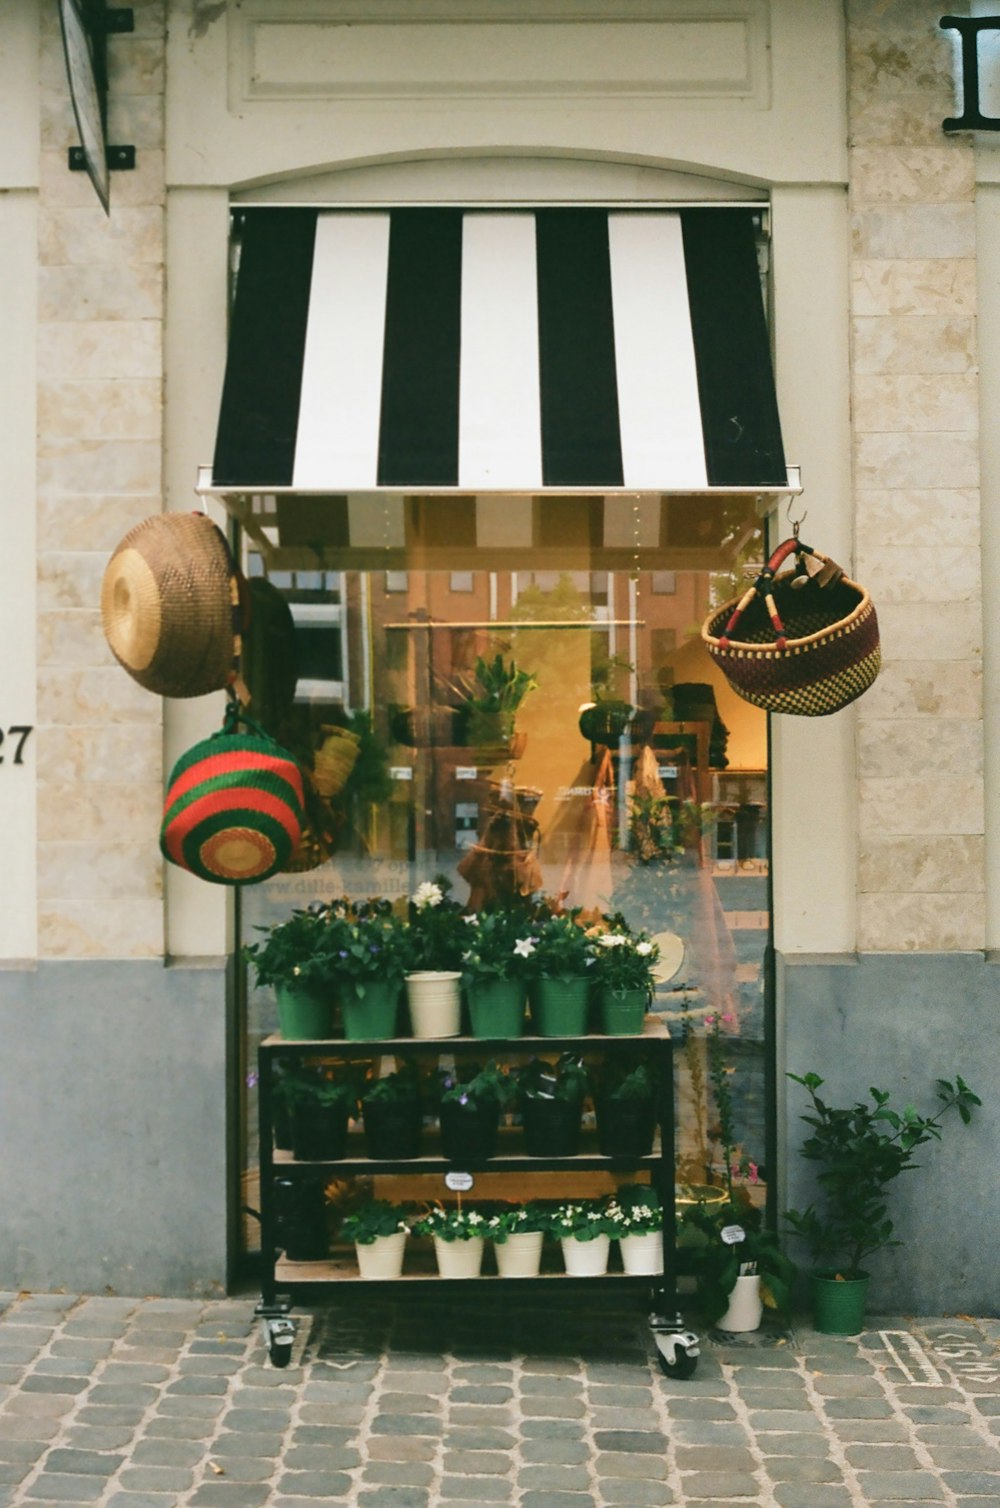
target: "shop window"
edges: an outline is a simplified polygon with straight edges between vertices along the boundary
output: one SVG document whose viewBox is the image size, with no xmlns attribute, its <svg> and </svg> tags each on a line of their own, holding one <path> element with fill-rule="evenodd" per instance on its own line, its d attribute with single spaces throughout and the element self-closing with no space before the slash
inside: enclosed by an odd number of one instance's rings
<svg viewBox="0 0 1000 1508">
<path fill-rule="evenodd" d="M 766 716 L 732 693 L 703 650 L 697 629 L 710 607 L 733 594 L 764 550 L 752 502 L 691 499 L 693 518 L 670 500 L 652 499 L 661 527 L 619 544 L 591 499 L 534 500 L 532 541 L 517 546 L 490 528 L 479 543 L 476 510 L 464 509 L 460 529 L 449 537 L 449 499 L 407 500 L 407 537 L 390 570 L 381 566 L 367 537 L 356 548 L 334 542 L 309 572 L 299 572 L 277 548 L 267 573 L 290 596 L 299 652 L 299 685 L 294 706 L 281 711 L 280 732 L 307 759 L 329 768 L 328 743 L 345 728 L 358 736 L 359 752 L 323 788 L 328 818 L 324 861 L 244 890 L 241 909 L 245 937 L 312 901 L 382 894 L 401 906 L 423 881 L 445 875 L 459 900 L 477 909 L 508 905 L 519 892 L 561 900 L 593 923 L 614 912 L 656 939 L 664 962 L 653 1003 L 677 1031 L 678 1181 L 717 1186 L 726 1174 L 711 1076 L 721 1060 L 731 1088 L 736 1139 L 727 1153 L 748 1200 L 762 1202 L 764 1142 L 764 958 L 769 926 Z M 276 1022 L 271 990 L 250 989 L 246 1050 Z M 246 1121 L 245 1169 L 251 1206 L 255 1156 L 252 1087 Z M 500 711 L 490 700 L 505 677 L 520 689 Z"/>
</svg>

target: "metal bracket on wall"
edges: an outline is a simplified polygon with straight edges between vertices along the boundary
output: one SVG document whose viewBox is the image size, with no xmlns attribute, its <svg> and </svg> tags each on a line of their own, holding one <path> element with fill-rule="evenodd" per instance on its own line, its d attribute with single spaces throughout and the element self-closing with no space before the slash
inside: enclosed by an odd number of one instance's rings
<svg viewBox="0 0 1000 1508">
<path fill-rule="evenodd" d="M 134 170 L 136 166 L 136 150 L 134 145 L 106 146 L 106 161 L 109 170 Z M 68 165 L 71 171 L 85 171 L 87 166 L 83 147 L 76 146 L 68 149 Z"/>
</svg>

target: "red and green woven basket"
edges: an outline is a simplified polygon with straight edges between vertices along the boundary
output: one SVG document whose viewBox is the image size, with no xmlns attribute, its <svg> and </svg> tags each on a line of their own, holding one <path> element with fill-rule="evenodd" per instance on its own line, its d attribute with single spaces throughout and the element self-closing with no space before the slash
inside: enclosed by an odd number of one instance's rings
<svg viewBox="0 0 1000 1508">
<path fill-rule="evenodd" d="M 734 691 L 753 704 L 770 712 L 807 716 L 828 716 L 863 694 L 874 683 L 881 665 L 880 638 L 875 608 L 866 589 L 845 576 L 832 561 L 794 538 L 779 546 L 754 585 L 741 597 L 713 611 L 702 626 L 702 640 Z M 776 576 L 777 569 L 793 553 L 797 567 Z"/>
<path fill-rule="evenodd" d="M 242 884 L 258 883 L 282 869 L 299 845 L 304 821 L 304 795 L 301 773 L 293 757 L 252 723 L 247 733 L 236 730 L 241 715 L 231 707 L 223 730 L 192 747 L 175 765 L 169 780 L 160 835 L 160 849 L 167 860 L 211 883 Z"/>
</svg>

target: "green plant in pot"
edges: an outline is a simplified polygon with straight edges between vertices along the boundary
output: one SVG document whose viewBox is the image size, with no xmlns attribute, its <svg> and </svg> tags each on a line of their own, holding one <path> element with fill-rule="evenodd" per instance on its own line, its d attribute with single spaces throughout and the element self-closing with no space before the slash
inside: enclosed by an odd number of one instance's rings
<svg viewBox="0 0 1000 1508">
<path fill-rule="evenodd" d="M 624 1270 L 631 1275 L 658 1275 L 664 1271 L 663 1214 L 660 1199 L 656 1189 L 651 1185 L 624 1185 L 619 1187 L 613 1199 L 614 1215 Z"/>
<path fill-rule="evenodd" d="M 516 713 L 524 698 L 539 685 L 534 675 L 520 667 L 512 657 L 509 662 L 498 652 L 491 660 L 478 656 L 471 674 L 463 678 L 460 685 L 468 711 L 468 736 L 470 744 L 481 747 L 508 745 L 514 733 Z"/>
<path fill-rule="evenodd" d="M 330 904 L 316 903 L 306 909 L 297 909 L 284 921 L 254 929 L 267 935 L 265 940 L 243 946 L 243 957 L 253 970 L 257 987 L 274 986 L 282 1035 L 287 1039 L 322 1039 L 331 1036 L 333 1028 L 333 990 L 332 986 L 334 941 L 332 926 L 334 920 Z"/>
<path fill-rule="evenodd" d="M 494 1247 L 499 1275 L 503 1277 L 530 1277 L 537 1276 L 540 1266 L 544 1237 L 550 1226 L 550 1212 L 543 1204 L 530 1203 L 525 1205 L 510 1205 L 494 1211 L 487 1219 L 486 1237 Z"/>
<path fill-rule="evenodd" d="M 911 1104 L 898 1111 L 890 1105 L 891 1092 L 871 1087 L 869 1100 L 841 1107 L 831 1106 L 817 1094 L 825 1081 L 816 1073 L 788 1076 L 807 1091 L 812 1107 L 800 1117 L 811 1129 L 799 1152 L 817 1167 L 818 1201 L 801 1210 L 785 1211 L 791 1229 L 804 1240 L 816 1269 L 811 1276 L 816 1327 L 828 1333 L 853 1334 L 862 1329 L 868 1278 L 864 1263 L 878 1251 L 903 1244 L 895 1237 L 889 1206 L 890 1187 L 898 1176 L 919 1166 L 913 1156 L 919 1147 L 940 1138 L 942 1118 L 954 1109 L 964 1125 L 970 1122 L 973 1108 L 982 1104 L 962 1078 L 936 1081 L 937 1112 L 924 1117 Z"/>
<path fill-rule="evenodd" d="M 604 917 L 608 929 L 595 936 L 595 959 L 592 975 L 594 991 L 598 1007 L 601 1030 L 610 1035 L 641 1034 L 655 983 L 654 969 L 659 959 L 659 949 L 646 932 L 632 933 L 621 913 Z"/>
<path fill-rule="evenodd" d="M 601 1153 L 609 1157 L 638 1157 L 650 1154 L 659 1117 L 659 1101 L 660 1089 L 654 1072 L 646 1061 L 629 1059 L 623 1055 L 605 1063 L 595 1096 L 598 1142 Z"/>
<path fill-rule="evenodd" d="M 391 1279 L 400 1277 L 404 1257 L 406 1238 L 409 1231 L 408 1216 L 404 1207 L 384 1200 L 372 1199 L 360 1205 L 345 1216 L 341 1223 L 340 1234 L 343 1239 L 354 1243 L 361 1277 L 367 1279 Z"/>
<path fill-rule="evenodd" d="M 434 1038 L 458 1035 L 461 1028 L 461 980 L 462 956 L 467 947 L 468 931 L 461 905 L 450 897 L 451 884 L 444 876 L 438 876 L 434 880 L 421 883 L 409 901 L 405 951 L 406 970 L 405 979 L 413 1037 Z"/>
<path fill-rule="evenodd" d="M 516 1076 L 516 1099 L 521 1114 L 525 1149 L 529 1156 L 573 1156 L 579 1151 L 584 1100 L 589 1092 L 589 1077 L 580 1057 L 571 1053 L 563 1053 L 554 1064 L 536 1057 L 522 1067 Z"/>
<path fill-rule="evenodd" d="M 459 1278 L 475 1278 L 480 1274 L 486 1235 L 487 1217 L 476 1208 L 464 1207 L 460 1203 L 456 1206 L 437 1205 L 429 1208 L 412 1222 L 411 1229 L 416 1236 L 430 1237 L 433 1241 L 439 1274 L 444 1277 Z"/>
<path fill-rule="evenodd" d="M 423 1125 L 423 1087 L 419 1067 L 413 1062 L 405 1059 L 400 1067 L 389 1073 L 368 1081 L 361 1091 L 361 1105 L 367 1153 L 369 1157 L 382 1160 L 411 1159 L 420 1155 Z"/>
<path fill-rule="evenodd" d="M 297 1161 L 328 1161 L 341 1159 L 345 1153 L 349 1119 L 357 1113 L 357 1088 L 349 1076 L 329 1076 L 324 1069 L 313 1072 L 304 1070 L 288 1079 L 293 1153 Z"/>
<path fill-rule="evenodd" d="M 785 1311 L 790 1305 L 795 1266 L 783 1251 L 775 1233 L 766 1226 L 762 1210 L 755 1205 L 746 1185 L 736 1184 L 737 1174 L 747 1177 L 751 1186 L 759 1179 L 757 1165 L 738 1152 L 731 1084 L 732 1069 L 727 1056 L 723 1024 L 736 1018 L 713 1013 L 706 1017 L 709 1073 L 715 1104 L 722 1161 L 723 1198 L 714 1202 L 703 1199 L 684 1207 L 677 1243 L 697 1277 L 699 1308 L 706 1322 L 730 1330 L 758 1329 L 764 1308 Z"/>
<path fill-rule="evenodd" d="M 586 1033 L 592 974 L 596 958 L 593 940 L 578 919 L 581 913 L 580 907 L 568 910 L 542 912 L 526 942 L 534 943 L 530 953 L 531 979 L 529 990 L 535 1032 L 543 1036 L 578 1036 Z"/>
<path fill-rule="evenodd" d="M 619 1229 L 618 1208 L 607 1198 L 565 1202 L 552 1211 L 550 1226 L 551 1234 L 560 1241 L 567 1273 L 576 1276 L 599 1276 L 607 1270 L 611 1239 L 617 1237 Z"/>
<path fill-rule="evenodd" d="M 464 918 L 466 947 L 462 955 L 462 978 L 469 1010 L 472 1034 L 477 1037 L 497 1039 L 519 1037 L 523 1034 L 528 975 L 535 942 L 531 939 L 528 912 L 516 909 L 481 910 Z"/>
<path fill-rule="evenodd" d="M 391 1038 L 396 1032 L 399 998 L 406 967 L 408 940 L 406 925 L 389 900 L 380 897 L 353 901 L 346 899 L 334 904 L 330 926 L 332 963 L 342 1012 L 345 1037 L 349 1039 Z"/>
<path fill-rule="evenodd" d="M 488 1160 L 495 1152 L 500 1112 L 510 1102 L 511 1080 L 505 1069 L 491 1061 L 483 1067 L 470 1063 L 463 1063 L 461 1073 L 438 1070 L 438 1109 L 444 1157 L 462 1166 L 473 1166 Z"/>
</svg>

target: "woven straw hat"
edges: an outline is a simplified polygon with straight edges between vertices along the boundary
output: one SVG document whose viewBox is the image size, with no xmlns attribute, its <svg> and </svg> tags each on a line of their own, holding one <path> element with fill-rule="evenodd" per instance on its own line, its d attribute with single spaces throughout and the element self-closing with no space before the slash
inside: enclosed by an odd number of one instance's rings
<svg viewBox="0 0 1000 1508">
<path fill-rule="evenodd" d="M 199 513 L 154 515 L 136 526 L 121 541 L 107 565 L 102 587 L 101 610 L 105 637 L 118 662 L 143 688 L 165 697 L 190 698 L 221 689 L 234 681 L 240 652 L 238 578 L 224 535 L 206 515 Z"/>
</svg>

